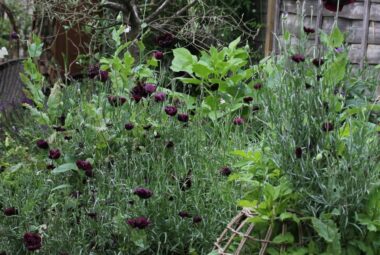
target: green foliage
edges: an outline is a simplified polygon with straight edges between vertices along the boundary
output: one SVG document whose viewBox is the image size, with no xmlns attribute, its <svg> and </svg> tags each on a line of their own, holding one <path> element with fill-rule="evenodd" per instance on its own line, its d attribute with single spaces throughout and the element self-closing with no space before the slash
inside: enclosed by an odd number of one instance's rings
<svg viewBox="0 0 380 255">
<path fill-rule="evenodd" d="M 14 216 L 0 215 L 1 227 L 0 252 L 4 251 L 13 254 L 25 254 L 27 250 L 21 239 L 26 231 L 38 232 L 44 238 L 39 254 L 54 254 L 58 252 L 74 254 L 205 254 L 212 249 L 214 240 L 238 209 L 234 202 L 240 195 L 240 186 L 227 182 L 227 177 L 220 174 L 219 169 L 224 166 L 233 164 L 233 159 L 224 151 L 243 148 L 249 141 L 249 137 L 242 133 L 240 128 L 232 127 L 231 115 L 212 123 L 201 111 L 200 104 L 194 97 L 168 89 L 160 78 L 166 74 L 164 70 L 159 73 L 150 58 L 137 64 L 128 51 L 129 44 L 120 44 L 112 55 L 101 57 L 101 70 L 108 70 L 110 79 L 106 82 L 86 79 L 80 82 L 73 81 L 69 86 L 59 81 L 52 87 L 49 97 L 40 92 L 46 83 L 31 58 L 25 61 L 23 78 L 27 87 L 28 96 L 33 100 L 34 105 L 25 104 L 26 121 L 17 130 L 26 140 L 19 140 L 15 133 L 9 132 L 1 148 L 0 165 L 6 168 L 0 174 L 0 206 L 2 210 L 9 207 L 17 207 L 19 214 Z M 166 102 L 155 102 L 152 94 L 138 102 L 131 98 L 131 89 L 140 83 L 155 82 L 158 91 L 166 93 Z M 168 116 L 163 109 L 168 105 L 177 105 L 179 113 L 188 113 L 190 117 L 189 123 L 182 123 L 175 117 Z M 130 218 L 146 216 L 153 223 L 144 230 L 134 229 L 126 223 Z M 60 149 L 61 156 L 54 160 L 49 158 L 49 150 L 38 148 L 36 141 L 40 139 L 47 140 L 50 149 Z M 138 186 L 153 190 L 153 196 L 145 201 L 133 193 Z M 94 176 L 89 177 L 87 172 L 78 168 L 76 160 L 86 160 L 92 164 Z M 108 100 L 109 95 L 125 96 L 128 102 L 118 107 L 112 106 Z M 182 218 L 178 215 L 182 210 L 190 213 L 191 217 L 198 215 L 202 217 L 201 223 L 193 223 L 193 218 Z M 181 183 L 190 171 L 191 187 L 184 190 Z M 127 123 L 134 123 L 134 129 L 128 130 L 123 126 Z M 189 113 L 193 108 L 197 113 L 193 116 Z"/>
<path fill-rule="evenodd" d="M 248 66 L 249 51 L 248 47 L 240 48 L 237 47 L 240 42 L 239 37 L 227 46 L 220 50 L 212 46 L 209 51 L 202 51 L 199 59 L 190 53 L 187 49 L 181 48 L 173 50 L 174 58 L 170 69 L 176 72 L 185 72 L 192 77 L 182 77 L 176 78 L 185 84 L 190 84 L 200 86 L 202 103 L 202 111 L 206 114 L 214 121 L 221 118 L 242 108 L 244 104 L 242 102 L 244 97 L 253 95 L 252 84 L 253 83 L 254 69 Z M 214 91 L 213 87 L 217 87 L 217 92 Z"/>
<path fill-rule="evenodd" d="M 367 91 L 376 83 L 375 79 L 363 79 L 360 73 L 354 74 L 349 65 L 347 52 L 336 52 L 335 48 L 344 46 L 344 35 L 335 27 L 331 34 L 322 36 L 322 40 L 329 49 L 323 57 L 325 63 L 319 67 L 314 66 L 312 62 L 313 57 L 306 55 L 306 61 L 299 63 L 291 61 L 291 54 L 303 54 L 305 42 L 301 41 L 296 47 L 284 50 L 285 54 L 275 59 L 266 59 L 253 69 L 260 73 L 258 79 L 263 81 L 263 88 L 258 99 L 266 114 L 259 116 L 266 127 L 259 135 L 259 146 L 250 152 L 233 152 L 242 158 L 237 165 L 242 170 L 230 179 L 245 183 L 246 196 L 237 204 L 250 208 L 259 214 L 250 221 L 257 223 L 276 224 L 287 221 L 305 225 L 312 228 L 316 235 L 320 237 L 309 240 L 308 254 L 358 254 L 358 250 L 370 254 L 374 254 L 376 243 L 373 238 L 378 236 L 378 192 L 376 187 L 380 177 L 378 158 L 380 153 L 376 122 L 373 121 L 374 108 Z M 274 237 L 276 241 L 290 241 L 291 237 L 278 235 Z M 332 130 L 326 130 L 325 123 L 330 123 Z M 272 247 L 269 254 L 280 254 Z M 361 240 L 356 243 L 351 240 Z M 299 254 L 305 254 L 302 249 Z"/>
</svg>

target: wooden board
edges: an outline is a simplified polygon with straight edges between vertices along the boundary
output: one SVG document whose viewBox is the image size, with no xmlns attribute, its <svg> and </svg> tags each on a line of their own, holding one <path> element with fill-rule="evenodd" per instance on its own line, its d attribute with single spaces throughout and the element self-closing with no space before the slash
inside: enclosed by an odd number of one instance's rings
<svg viewBox="0 0 380 255">
<path fill-rule="evenodd" d="M 349 54 L 351 62 L 355 64 L 359 64 L 363 65 L 365 62 L 371 64 L 376 64 L 380 63 L 380 0 L 359 0 L 355 3 L 345 6 L 339 14 L 338 22 L 337 23 L 339 28 L 346 33 L 346 42 L 349 46 Z M 297 0 L 281 0 L 281 11 L 280 15 L 285 15 L 284 28 L 297 37 L 299 37 L 304 26 L 317 28 L 318 0 L 305 0 L 305 17 L 303 23 L 299 22 L 300 18 L 297 14 Z M 323 8 L 322 15 L 321 29 L 328 34 L 332 29 L 335 23 L 335 13 L 327 10 Z M 308 47 L 313 47 L 317 41 L 314 35 L 310 35 L 310 43 L 307 43 Z M 284 31 L 279 31 L 278 35 L 280 38 Z M 293 39 L 291 42 L 296 44 L 298 40 Z M 366 9 L 365 4 L 369 4 L 369 9 Z M 362 56 L 365 56 L 364 60 Z"/>
<path fill-rule="evenodd" d="M 0 65 L 0 109 L 1 111 L 9 108 L 15 105 L 19 105 L 21 101 L 26 97 L 22 91 L 23 87 L 19 74 L 23 69 L 21 60 L 13 60 L 15 61 L 10 61 Z"/>
</svg>

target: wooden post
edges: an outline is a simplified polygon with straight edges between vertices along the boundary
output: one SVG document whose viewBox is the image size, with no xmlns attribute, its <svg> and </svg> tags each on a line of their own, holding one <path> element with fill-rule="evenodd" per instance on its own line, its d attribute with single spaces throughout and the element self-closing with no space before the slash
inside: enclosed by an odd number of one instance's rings
<svg viewBox="0 0 380 255">
<path fill-rule="evenodd" d="M 318 0 L 317 11 L 316 29 L 315 40 L 315 45 L 317 48 L 318 50 L 320 42 L 320 36 L 319 38 L 320 31 L 318 30 L 322 29 L 323 19 L 323 4 L 322 0 Z"/>
<path fill-rule="evenodd" d="M 368 42 L 369 28 L 369 24 L 370 8 L 370 4 L 371 6 L 370 0 L 365 0 L 364 3 L 363 23 L 363 35 L 361 45 L 362 43 L 362 50 L 360 64 L 360 68 L 363 68 L 367 55 Z"/>
<path fill-rule="evenodd" d="M 275 25 L 276 5 L 276 0 L 268 0 L 267 14 L 266 25 L 265 45 L 265 56 L 267 56 L 271 54 L 273 47 L 273 33 L 275 29 Z"/>
</svg>

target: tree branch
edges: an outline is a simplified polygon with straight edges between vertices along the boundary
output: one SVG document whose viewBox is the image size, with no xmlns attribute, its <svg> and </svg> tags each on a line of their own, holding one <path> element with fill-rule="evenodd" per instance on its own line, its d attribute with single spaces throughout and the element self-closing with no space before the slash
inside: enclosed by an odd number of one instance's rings
<svg viewBox="0 0 380 255">
<path fill-rule="evenodd" d="M 12 11 L 11 10 L 5 3 L 1 2 L 0 3 L 0 9 L 3 9 L 7 15 L 12 26 L 13 31 L 17 33 L 18 33 L 18 27 Z"/>
<path fill-rule="evenodd" d="M 125 6 L 122 5 L 122 4 L 114 2 L 108 2 L 108 1 L 101 5 L 101 7 L 103 7 L 108 8 L 116 11 L 120 11 L 124 12 L 125 10 Z"/>
<path fill-rule="evenodd" d="M 138 13 L 138 8 L 135 2 L 135 0 L 129 0 L 131 1 L 126 1 L 126 5 L 127 7 L 131 13 L 135 21 L 136 22 L 140 25 L 141 24 L 141 20 Z"/>
<path fill-rule="evenodd" d="M 198 0 L 194 0 L 187 5 L 181 9 L 179 10 L 173 15 L 171 16 L 173 17 L 181 15 L 182 13 L 186 11 L 198 2 L 200 1 Z"/>
<path fill-rule="evenodd" d="M 165 0 L 153 13 L 146 18 L 146 22 L 148 23 L 152 21 L 155 17 L 159 15 L 166 6 L 170 1 L 171 0 Z"/>
</svg>

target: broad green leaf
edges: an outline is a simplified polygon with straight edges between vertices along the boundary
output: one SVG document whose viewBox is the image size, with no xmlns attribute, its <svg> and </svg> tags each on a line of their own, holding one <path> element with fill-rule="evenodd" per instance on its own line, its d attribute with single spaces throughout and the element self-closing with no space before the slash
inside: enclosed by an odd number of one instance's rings
<svg viewBox="0 0 380 255">
<path fill-rule="evenodd" d="M 252 201 L 246 200 L 239 200 L 237 204 L 239 204 L 237 205 L 245 208 L 253 208 L 257 206 L 258 202 L 257 200 Z"/>
<path fill-rule="evenodd" d="M 50 124 L 50 120 L 47 114 L 38 110 L 30 105 L 25 103 L 23 106 L 30 110 L 31 116 L 35 118 L 36 121 L 40 124 L 44 125 L 48 125 Z"/>
<path fill-rule="evenodd" d="M 343 34 L 338 27 L 339 26 L 335 26 L 332 31 L 330 35 L 329 42 L 330 46 L 336 48 L 341 47 L 344 42 L 344 36 Z"/>
<path fill-rule="evenodd" d="M 58 82 L 56 82 L 53 87 L 49 96 L 47 104 L 49 115 L 52 119 L 58 117 L 59 111 L 61 107 L 61 101 L 62 97 L 61 88 L 61 84 Z"/>
<path fill-rule="evenodd" d="M 289 212 L 283 212 L 285 213 L 281 213 L 280 216 L 280 220 L 282 221 L 291 219 L 298 224 L 300 221 L 301 220 L 297 217 L 298 216 L 294 214 Z"/>
<path fill-rule="evenodd" d="M 284 234 L 281 234 L 277 236 L 273 239 L 273 242 L 278 244 L 282 244 L 287 243 L 285 244 L 290 244 L 294 242 L 294 238 L 292 234 L 287 232 L 283 235 Z"/>
<path fill-rule="evenodd" d="M 28 43 L 28 49 L 29 57 L 32 58 L 37 58 L 41 56 L 43 48 L 43 44 L 41 40 L 37 35 L 33 34 L 32 39 L 32 43 Z"/>
<path fill-rule="evenodd" d="M 240 42 L 241 38 L 239 36 L 238 38 L 231 42 L 228 47 L 230 50 L 235 50 L 237 46 Z"/>
<path fill-rule="evenodd" d="M 149 247 L 146 234 L 145 231 L 133 230 L 132 232 L 131 239 L 134 244 L 141 249 L 140 250 L 140 251 L 144 250 Z"/>
<path fill-rule="evenodd" d="M 52 192 L 58 190 L 62 189 L 69 188 L 72 186 L 68 184 L 63 184 L 61 185 L 60 185 L 56 187 L 51 190 Z"/>
<path fill-rule="evenodd" d="M 197 57 L 191 54 L 190 51 L 184 48 L 173 49 L 174 58 L 172 62 L 171 69 L 171 70 L 175 72 L 179 72 L 184 71 L 191 74 L 193 73 L 193 66 L 197 61 Z"/>
<path fill-rule="evenodd" d="M 54 174 L 64 173 L 72 170 L 78 170 L 78 169 L 75 163 L 68 163 L 61 165 L 56 168 L 53 170 L 52 171 L 53 175 Z"/>
<path fill-rule="evenodd" d="M 193 65 L 193 71 L 197 76 L 202 78 L 204 79 L 208 79 L 209 75 L 213 72 L 212 71 L 206 64 L 200 62 Z"/>
<path fill-rule="evenodd" d="M 191 84 L 198 85 L 202 83 L 202 81 L 195 78 L 176 78 L 186 84 Z"/>
<path fill-rule="evenodd" d="M 346 67 L 348 63 L 348 60 L 346 55 L 340 55 L 339 57 L 334 60 L 334 62 L 329 65 L 325 72 L 324 76 L 325 80 L 333 85 L 337 85 L 336 84 L 344 79 L 346 70 Z"/>
<path fill-rule="evenodd" d="M 327 220 L 323 221 L 317 218 L 313 217 L 312 219 L 312 223 L 314 228 L 321 238 L 322 237 L 326 242 L 330 243 L 339 241 L 340 237 L 340 235 L 337 228 L 335 223 L 331 220 Z"/>
</svg>

